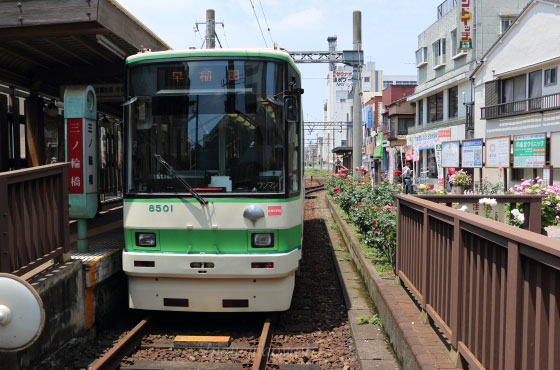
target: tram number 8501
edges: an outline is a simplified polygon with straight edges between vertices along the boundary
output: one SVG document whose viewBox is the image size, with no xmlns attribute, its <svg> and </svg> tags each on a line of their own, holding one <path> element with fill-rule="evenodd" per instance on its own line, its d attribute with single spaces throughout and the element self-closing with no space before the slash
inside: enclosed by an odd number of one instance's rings
<svg viewBox="0 0 560 370">
<path fill-rule="evenodd" d="M 155 205 L 151 204 L 150 206 L 149 204 L 149 212 L 173 212 L 173 205 Z"/>
</svg>

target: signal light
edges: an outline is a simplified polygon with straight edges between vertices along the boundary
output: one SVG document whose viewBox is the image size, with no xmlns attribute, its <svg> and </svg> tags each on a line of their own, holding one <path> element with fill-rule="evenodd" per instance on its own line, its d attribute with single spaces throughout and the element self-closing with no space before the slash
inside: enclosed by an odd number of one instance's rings
<svg viewBox="0 0 560 370">
<path fill-rule="evenodd" d="M 272 262 L 252 262 L 251 264 L 251 268 L 264 268 L 269 269 L 274 268 L 274 263 Z"/>
</svg>

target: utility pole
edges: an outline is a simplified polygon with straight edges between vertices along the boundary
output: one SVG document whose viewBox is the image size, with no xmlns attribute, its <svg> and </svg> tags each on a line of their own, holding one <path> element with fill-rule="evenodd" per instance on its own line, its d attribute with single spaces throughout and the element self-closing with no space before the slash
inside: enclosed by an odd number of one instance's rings
<svg viewBox="0 0 560 370">
<path fill-rule="evenodd" d="M 207 9 L 206 12 L 206 48 L 209 49 L 214 49 L 215 47 L 215 40 L 216 36 L 215 31 L 215 11 L 212 9 Z"/>
<path fill-rule="evenodd" d="M 354 176 L 357 177 L 359 172 L 355 170 L 356 167 L 360 168 L 362 165 L 362 134 L 361 115 L 362 111 L 361 102 L 361 63 L 357 63 L 353 65 L 353 131 L 352 129 L 353 137 L 353 160 Z M 359 53 L 362 47 L 361 20 L 361 11 L 353 11 L 353 50 Z"/>
</svg>

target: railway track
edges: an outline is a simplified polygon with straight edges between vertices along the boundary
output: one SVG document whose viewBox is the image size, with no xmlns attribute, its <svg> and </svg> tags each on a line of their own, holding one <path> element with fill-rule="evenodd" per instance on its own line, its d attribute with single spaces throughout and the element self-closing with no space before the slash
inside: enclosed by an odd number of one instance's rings
<svg viewBox="0 0 560 370">
<path fill-rule="evenodd" d="M 264 370 L 268 368 L 279 369 L 294 369 L 309 370 L 320 369 L 319 365 L 285 365 L 273 364 L 269 363 L 270 353 L 283 353 L 316 350 L 320 349 L 318 344 L 286 343 L 272 343 L 274 326 L 277 318 L 277 314 L 268 314 L 264 322 L 257 345 L 230 345 L 229 341 L 220 340 L 227 337 L 195 337 L 190 341 L 185 341 L 185 337 L 176 341 L 144 342 L 144 338 L 149 329 L 151 322 L 150 318 L 143 319 L 100 358 L 93 363 L 89 370 L 112 370 L 116 369 L 137 370 L 167 370 L 190 369 L 226 369 L 230 370 L 241 369 Z M 179 351 L 185 348 L 199 348 L 205 350 L 220 350 L 253 352 L 252 363 L 227 363 L 183 361 L 141 360 L 126 360 L 129 364 L 121 365 L 125 359 L 138 349 L 160 349 L 164 348 Z M 213 338 L 221 338 L 213 343 Z"/>
</svg>

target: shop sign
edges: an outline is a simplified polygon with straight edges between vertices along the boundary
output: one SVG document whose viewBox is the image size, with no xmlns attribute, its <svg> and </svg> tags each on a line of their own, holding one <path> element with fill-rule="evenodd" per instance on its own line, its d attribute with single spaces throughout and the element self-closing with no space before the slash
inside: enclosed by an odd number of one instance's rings
<svg viewBox="0 0 560 370">
<path fill-rule="evenodd" d="M 521 135 L 514 136 L 514 168 L 543 168 L 545 164 L 546 150 L 546 134 Z"/>
<path fill-rule="evenodd" d="M 501 137 L 486 138 L 486 160 L 485 167 L 492 167 L 496 168 L 501 167 L 506 168 L 510 167 L 510 136 Z"/>
<path fill-rule="evenodd" d="M 473 140 L 464 140 L 462 143 L 462 168 L 482 168 L 483 143 L 483 139 L 475 139 Z"/>
<path fill-rule="evenodd" d="M 442 144 L 436 144 L 435 147 L 436 163 L 437 167 L 438 181 L 438 185 L 442 186 L 444 182 L 443 180 L 443 176 L 442 155 Z"/>
<path fill-rule="evenodd" d="M 458 43 L 457 43 L 459 51 L 464 50 L 468 50 L 472 49 L 473 16 L 473 0 L 460 0 L 460 5 L 458 11 L 458 28 L 457 33 Z"/>
<path fill-rule="evenodd" d="M 459 141 L 450 141 L 448 142 L 444 142 L 440 145 L 442 145 L 442 167 L 460 167 L 459 159 L 459 155 L 460 145 Z"/>
<path fill-rule="evenodd" d="M 560 167 L 560 131 L 555 131 L 557 132 L 551 132 L 550 135 L 550 147 L 551 151 L 550 156 L 550 164 L 555 167 Z"/>
</svg>

